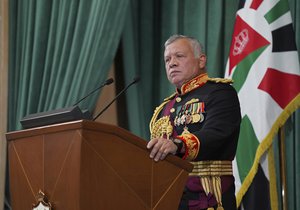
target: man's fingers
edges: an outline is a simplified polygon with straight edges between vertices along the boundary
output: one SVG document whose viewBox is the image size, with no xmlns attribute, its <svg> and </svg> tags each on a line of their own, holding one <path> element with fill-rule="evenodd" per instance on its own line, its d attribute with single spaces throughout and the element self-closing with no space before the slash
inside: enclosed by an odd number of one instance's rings
<svg viewBox="0 0 300 210">
<path fill-rule="evenodd" d="M 162 154 L 161 152 L 160 160 L 161 160 L 165 159 L 168 154 L 167 152 L 163 152 Z"/>
<path fill-rule="evenodd" d="M 147 149 L 149 149 L 153 147 L 153 145 L 155 145 L 158 141 L 158 139 L 153 139 L 149 141 L 147 145 Z"/>
<path fill-rule="evenodd" d="M 153 158 L 155 162 L 156 161 L 157 161 L 165 159 L 168 154 L 172 152 L 172 145 L 174 148 L 173 142 L 170 141 L 170 140 L 159 138 L 155 139 L 150 140 L 148 144 L 147 143 L 147 148 L 150 149 L 151 149 L 150 156 L 150 158 Z"/>
<path fill-rule="evenodd" d="M 152 149 L 150 153 L 150 158 L 153 158 L 157 156 L 159 152 L 158 153 L 159 149 L 158 151 L 159 148 L 155 145 Z"/>
<path fill-rule="evenodd" d="M 157 154 L 161 148 L 162 144 L 162 141 L 160 141 L 157 139 L 153 139 L 148 143 L 147 147 L 148 149 L 152 148 L 150 154 L 150 158 L 153 158 L 157 156 Z"/>
<path fill-rule="evenodd" d="M 159 151 L 157 153 L 154 159 L 156 161 L 162 160 L 165 159 L 169 152 L 168 153 L 167 148 L 163 147 L 161 147 Z"/>
</svg>

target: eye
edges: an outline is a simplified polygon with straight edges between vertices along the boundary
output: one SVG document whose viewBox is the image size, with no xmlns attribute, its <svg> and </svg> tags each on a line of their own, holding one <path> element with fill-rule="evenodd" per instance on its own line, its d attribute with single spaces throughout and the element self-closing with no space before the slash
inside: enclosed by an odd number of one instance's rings
<svg viewBox="0 0 300 210">
<path fill-rule="evenodd" d="M 170 61 L 170 57 L 166 57 L 165 59 L 165 63 L 169 62 Z"/>
<path fill-rule="evenodd" d="M 182 54 L 176 54 L 176 57 L 179 58 L 184 57 L 184 55 Z"/>
</svg>

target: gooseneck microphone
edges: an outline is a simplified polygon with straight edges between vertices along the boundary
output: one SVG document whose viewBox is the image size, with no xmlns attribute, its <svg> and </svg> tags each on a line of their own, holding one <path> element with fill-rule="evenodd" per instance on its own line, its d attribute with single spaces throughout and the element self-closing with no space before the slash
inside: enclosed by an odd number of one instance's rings
<svg viewBox="0 0 300 210">
<path fill-rule="evenodd" d="M 93 90 L 85 96 L 79 100 L 74 104 L 72 105 L 75 106 L 88 97 L 96 91 L 107 85 L 109 85 L 114 82 L 113 78 L 110 78 L 108 79 L 102 84 L 100 84 L 102 85 L 98 87 Z"/>
<path fill-rule="evenodd" d="M 131 83 L 126 86 L 123 90 L 119 92 L 111 102 L 96 115 L 93 119 L 94 122 L 103 112 L 107 110 L 114 101 L 122 94 L 132 85 L 138 82 L 139 82 L 140 78 L 139 77 L 135 77 Z"/>
</svg>

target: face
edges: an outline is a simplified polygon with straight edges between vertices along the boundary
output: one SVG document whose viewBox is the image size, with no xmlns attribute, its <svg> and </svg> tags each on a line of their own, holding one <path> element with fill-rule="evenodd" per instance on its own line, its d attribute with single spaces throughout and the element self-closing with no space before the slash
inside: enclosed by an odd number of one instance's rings
<svg viewBox="0 0 300 210">
<path fill-rule="evenodd" d="M 206 55 L 200 55 L 200 57 L 196 58 L 195 57 L 193 49 L 190 43 L 187 39 L 179 39 L 169 44 L 165 49 L 164 56 L 166 72 L 169 81 L 173 84 L 178 88 L 179 88 L 186 82 L 190 80 L 198 75 L 203 72 L 205 72 L 206 59 Z"/>
</svg>

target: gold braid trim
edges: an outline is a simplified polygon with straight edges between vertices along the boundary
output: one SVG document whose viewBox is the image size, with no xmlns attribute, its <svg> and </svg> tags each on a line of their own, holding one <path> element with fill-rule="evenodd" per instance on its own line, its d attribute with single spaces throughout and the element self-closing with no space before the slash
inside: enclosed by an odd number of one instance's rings
<svg viewBox="0 0 300 210">
<path fill-rule="evenodd" d="M 222 160 L 211 160 L 213 161 L 206 160 L 208 161 L 203 161 L 191 162 L 194 166 L 192 173 L 189 173 L 189 176 L 199 176 L 201 184 L 207 196 L 210 193 L 214 195 L 217 202 L 217 206 L 216 210 L 224 210 L 223 206 L 222 205 L 222 193 L 221 180 L 221 176 L 231 175 L 233 174 L 232 165 L 232 161 Z M 215 208 L 211 207 L 207 209 L 211 209 Z"/>
<path fill-rule="evenodd" d="M 165 105 L 177 94 L 175 93 L 170 96 L 164 99 L 163 103 L 157 107 L 156 108 L 150 121 L 149 126 L 151 137 L 152 139 L 152 136 L 156 136 L 155 131 L 154 132 L 156 126 L 155 125 L 158 120 L 157 119 L 159 114 L 162 110 Z"/>
<path fill-rule="evenodd" d="M 200 140 L 194 135 L 190 133 L 186 133 L 182 132 L 184 133 L 176 137 L 177 138 L 183 141 L 185 145 L 186 150 L 184 155 L 182 159 L 190 160 L 194 160 L 197 156 L 200 149 Z"/>
<path fill-rule="evenodd" d="M 191 163 L 195 166 L 194 167 L 191 173 L 189 173 L 189 176 L 220 176 L 233 175 L 232 162 L 233 161 L 225 160 L 208 160 L 204 161 L 200 161 L 190 162 Z"/>
<path fill-rule="evenodd" d="M 176 93 L 174 93 L 168 97 L 163 100 L 165 101 L 170 101 L 171 99 L 175 97 Z"/>
<path fill-rule="evenodd" d="M 222 78 L 208 78 L 207 81 L 209 81 L 217 83 L 227 83 L 232 84 L 234 81 L 232 79 Z"/>
</svg>

